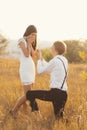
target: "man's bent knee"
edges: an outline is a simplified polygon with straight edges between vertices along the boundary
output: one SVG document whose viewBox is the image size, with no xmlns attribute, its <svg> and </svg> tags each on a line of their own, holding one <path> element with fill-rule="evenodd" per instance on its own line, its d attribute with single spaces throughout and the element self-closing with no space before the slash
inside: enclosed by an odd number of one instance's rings
<svg viewBox="0 0 87 130">
<path fill-rule="evenodd" d="M 33 97 L 31 91 L 28 91 L 26 94 L 26 99 L 28 100 L 32 100 Z"/>
</svg>

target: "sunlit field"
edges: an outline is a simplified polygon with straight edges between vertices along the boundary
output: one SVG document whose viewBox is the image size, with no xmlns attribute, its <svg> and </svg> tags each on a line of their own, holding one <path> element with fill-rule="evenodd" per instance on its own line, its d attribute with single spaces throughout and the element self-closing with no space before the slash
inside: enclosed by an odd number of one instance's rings
<svg viewBox="0 0 87 130">
<path fill-rule="evenodd" d="M 47 102 L 37 100 L 40 110 L 42 116 L 41 116 L 37 113 L 32 113 L 30 108 L 29 105 L 28 106 L 27 110 L 24 110 L 22 106 L 17 113 L 16 118 L 15 120 L 9 113 L 9 110 L 13 107 L 17 100 L 17 99 L 23 95 L 23 89 L 20 80 L 18 71 L 19 67 L 19 62 L 18 60 L 8 59 L 10 60 L 4 59 L 0 59 L 0 130 L 87 130 L 87 74 L 84 72 L 87 72 L 87 65 L 85 64 L 70 64 L 69 67 L 68 84 L 68 98 L 67 103 L 65 108 L 64 119 L 65 120 L 58 122 L 59 121 L 55 121 L 53 111 L 52 104 Z M 33 87 L 33 89 L 49 89 L 49 76 L 47 73 L 46 75 L 39 76 L 41 75 L 36 75 L 36 82 Z M 29 104 L 28 102 L 26 103 Z"/>
</svg>

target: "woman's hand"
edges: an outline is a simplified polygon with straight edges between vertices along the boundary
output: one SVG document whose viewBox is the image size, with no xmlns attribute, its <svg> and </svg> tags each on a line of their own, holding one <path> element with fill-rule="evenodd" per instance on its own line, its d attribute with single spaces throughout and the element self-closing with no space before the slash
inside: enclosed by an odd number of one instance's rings
<svg viewBox="0 0 87 130">
<path fill-rule="evenodd" d="M 26 40 L 28 44 L 29 46 L 29 44 L 32 45 L 32 43 L 36 40 L 32 37 L 28 36 L 28 38 L 26 38 Z"/>
<path fill-rule="evenodd" d="M 43 60 L 41 59 L 43 59 L 42 54 L 40 50 L 37 50 L 36 55 L 37 55 L 37 59 Z"/>
</svg>

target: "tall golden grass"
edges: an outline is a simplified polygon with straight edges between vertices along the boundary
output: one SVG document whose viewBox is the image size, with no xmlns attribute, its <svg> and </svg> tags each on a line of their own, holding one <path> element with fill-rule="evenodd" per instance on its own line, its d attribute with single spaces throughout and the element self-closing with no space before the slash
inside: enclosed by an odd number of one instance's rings
<svg viewBox="0 0 87 130">
<path fill-rule="evenodd" d="M 52 105 L 51 103 L 41 101 L 37 100 L 41 113 L 42 117 L 37 113 L 32 113 L 29 106 L 24 112 L 24 109 L 21 107 L 17 113 L 17 118 L 15 119 L 8 113 L 14 105 L 19 97 L 23 95 L 23 90 L 19 77 L 18 69 L 19 67 L 19 62 L 18 60 L 8 59 L 10 60 L 4 59 L 0 59 L 0 130 L 87 130 L 87 78 L 84 74 L 87 70 L 87 65 L 85 64 L 70 64 L 69 70 L 68 81 L 68 100 L 66 105 L 64 117 L 64 121 L 62 122 L 61 120 L 60 122 L 56 121 L 54 123 L 54 117 Z M 36 78 L 36 82 L 34 85 L 33 89 L 49 89 L 49 76 L 50 75 L 46 74 L 42 76 L 37 75 Z"/>
</svg>

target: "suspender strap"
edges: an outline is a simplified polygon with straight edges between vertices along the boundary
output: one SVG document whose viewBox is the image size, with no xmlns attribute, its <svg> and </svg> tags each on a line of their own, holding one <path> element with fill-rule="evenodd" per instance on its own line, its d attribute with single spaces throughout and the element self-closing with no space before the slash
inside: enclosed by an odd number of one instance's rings
<svg viewBox="0 0 87 130">
<path fill-rule="evenodd" d="M 67 77 L 67 71 L 64 63 L 62 59 L 58 57 L 57 57 L 63 64 L 64 69 L 65 71 L 65 75 L 61 88 L 62 89 L 64 84 Z"/>
</svg>

